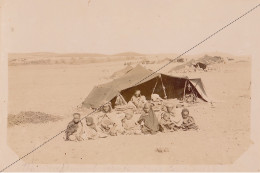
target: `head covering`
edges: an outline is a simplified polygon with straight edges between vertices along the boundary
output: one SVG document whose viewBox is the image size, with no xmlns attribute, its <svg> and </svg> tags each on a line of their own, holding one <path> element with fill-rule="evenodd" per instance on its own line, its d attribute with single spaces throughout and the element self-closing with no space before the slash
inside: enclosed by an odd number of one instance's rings
<svg viewBox="0 0 260 173">
<path fill-rule="evenodd" d="M 128 110 L 124 111 L 125 115 L 125 118 L 128 120 L 132 118 L 134 114 L 134 111 L 131 109 L 126 109 Z"/>
<path fill-rule="evenodd" d="M 87 122 L 91 124 L 95 123 L 94 122 L 93 117 L 86 117 L 86 122 Z"/>
<path fill-rule="evenodd" d="M 185 111 L 189 113 L 189 110 L 187 108 L 183 108 L 181 114 L 182 114 L 182 116 Z"/>
<path fill-rule="evenodd" d="M 161 116 L 164 118 L 170 119 L 170 115 L 167 113 L 166 113 Z"/>
<path fill-rule="evenodd" d="M 137 94 L 141 94 L 141 91 L 140 90 L 136 90 L 135 93 L 135 94 L 139 93 Z"/>
<path fill-rule="evenodd" d="M 161 101 L 164 100 L 157 94 L 152 94 L 151 96 L 151 100 L 154 101 L 159 101 L 157 100 Z"/>
<path fill-rule="evenodd" d="M 107 112 L 111 112 L 112 111 L 112 107 L 111 102 L 109 102 L 107 103 L 102 106 L 102 111 L 104 107 L 107 106 L 109 107 L 109 111 Z"/>
<path fill-rule="evenodd" d="M 144 105 L 144 108 L 142 109 L 150 109 L 150 105 L 147 101 Z"/>
<path fill-rule="evenodd" d="M 80 113 L 75 113 L 74 112 L 73 117 L 77 117 L 76 116 L 80 118 L 81 114 L 80 116 Z"/>
</svg>

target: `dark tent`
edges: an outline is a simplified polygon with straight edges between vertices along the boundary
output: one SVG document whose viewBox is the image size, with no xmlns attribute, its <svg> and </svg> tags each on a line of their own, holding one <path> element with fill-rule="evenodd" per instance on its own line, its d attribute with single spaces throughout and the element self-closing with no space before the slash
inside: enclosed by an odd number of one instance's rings
<svg viewBox="0 0 260 173">
<path fill-rule="evenodd" d="M 223 58 L 218 56 L 215 56 L 211 57 L 213 56 L 204 55 L 204 56 L 196 60 L 193 59 L 184 64 L 173 67 L 170 71 L 169 69 L 169 73 L 183 69 L 186 67 L 190 67 L 194 66 L 195 67 L 199 67 L 203 69 L 204 70 L 208 67 L 206 66 L 217 63 L 222 63 L 224 62 Z"/>
<path fill-rule="evenodd" d="M 169 73 L 173 73 L 171 72 L 176 71 L 183 69 L 187 66 L 190 67 L 194 65 L 192 64 L 196 64 L 196 60 L 193 59 L 189 61 L 181 65 L 180 65 L 173 67 L 170 71 L 169 69 Z"/>
<path fill-rule="evenodd" d="M 96 86 L 94 88 L 90 93 L 82 104 L 83 107 L 92 108 L 97 108 L 106 103 L 107 102 L 111 101 L 114 107 L 115 100 L 117 95 L 120 94 L 124 97 L 127 102 L 129 101 L 134 93 L 137 89 L 141 90 L 142 95 L 144 95 L 147 99 L 151 99 L 151 94 L 154 93 L 159 94 L 163 99 L 166 95 L 168 99 L 175 98 L 182 98 L 184 93 L 184 89 L 189 82 L 193 89 L 196 93 L 198 97 L 205 101 L 208 101 L 208 99 L 203 85 L 201 79 L 191 79 L 171 76 L 166 74 L 156 73 L 141 66 L 137 65 L 136 67 L 123 76 L 108 83 Z"/>
<path fill-rule="evenodd" d="M 218 56 L 212 56 L 204 55 L 204 57 L 199 58 L 198 61 L 199 62 L 203 63 L 207 65 L 217 63 L 223 63 L 224 61 L 224 59 L 222 57 Z"/>
<path fill-rule="evenodd" d="M 133 67 L 129 65 L 128 65 L 123 69 L 113 73 L 110 78 L 114 78 L 113 79 L 120 77 L 124 75 L 133 69 Z"/>
<path fill-rule="evenodd" d="M 207 67 L 207 65 L 203 63 L 199 62 L 195 64 L 194 67 L 203 69 L 204 71 Z"/>
</svg>

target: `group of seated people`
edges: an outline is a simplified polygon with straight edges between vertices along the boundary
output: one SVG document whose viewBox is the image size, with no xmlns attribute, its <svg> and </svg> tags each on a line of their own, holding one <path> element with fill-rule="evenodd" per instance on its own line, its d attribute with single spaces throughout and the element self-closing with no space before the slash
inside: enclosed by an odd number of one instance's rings
<svg viewBox="0 0 260 173">
<path fill-rule="evenodd" d="M 102 106 L 99 112 L 94 113 L 84 118 L 82 118 L 80 113 L 73 113 L 73 120 L 69 123 L 65 132 L 65 140 L 72 141 L 78 141 L 94 139 L 100 138 L 104 138 L 109 136 L 126 135 L 157 134 L 155 133 L 161 132 L 163 133 L 181 130 L 197 130 L 198 128 L 192 116 L 189 115 L 189 110 L 183 107 L 179 104 L 175 104 L 170 102 L 166 103 L 157 95 L 152 95 L 152 101 L 147 101 L 144 96 L 143 97 L 138 89 L 128 105 L 134 104 L 121 112 L 117 112 L 113 110 L 110 102 Z M 157 109 L 159 105 L 160 109 Z"/>
</svg>

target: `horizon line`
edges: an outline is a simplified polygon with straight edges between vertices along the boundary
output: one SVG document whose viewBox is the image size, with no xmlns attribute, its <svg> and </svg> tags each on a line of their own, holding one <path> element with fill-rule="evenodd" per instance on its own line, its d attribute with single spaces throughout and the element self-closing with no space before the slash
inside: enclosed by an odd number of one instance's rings
<svg viewBox="0 0 260 173">
<path fill-rule="evenodd" d="M 39 51 L 33 52 L 34 51 L 30 52 L 11 52 L 7 53 L 8 55 L 13 54 L 49 54 L 62 54 L 66 55 L 71 54 L 91 54 L 107 56 L 117 56 L 121 54 L 131 53 L 134 54 L 139 54 L 141 56 L 153 55 L 168 54 L 174 54 L 178 55 L 178 53 L 143 53 L 132 51 L 128 51 L 116 53 L 110 54 L 112 53 L 106 53 L 82 52 L 59 52 L 43 51 Z M 239 55 L 234 53 L 230 53 L 218 51 L 211 51 L 209 52 L 197 53 L 185 55 L 187 56 L 191 56 L 204 54 L 204 55 L 217 53 L 226 54 L 234 56 L 252 56 L 248 54 L 243 54 Z"/>
</svg>

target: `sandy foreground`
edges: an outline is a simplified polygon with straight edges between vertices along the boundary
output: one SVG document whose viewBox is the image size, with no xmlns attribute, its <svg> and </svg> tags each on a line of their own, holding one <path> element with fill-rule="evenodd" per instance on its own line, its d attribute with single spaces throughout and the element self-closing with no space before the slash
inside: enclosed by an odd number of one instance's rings
<svg viewBox="0 0 260 173">
<path fill-rule="evenodd" d="M 124 164 L 128 165 L 133 164 L 158 164 L 162 165 L 183 164 L 230 164 L 237 160 L 248 148 L 252 143 L 250 139 L 250 98 L 251 64 L 248 60 L 247 61 L 231 62 L 225 65 L 221 65 L 221 70 L 217 71 L 187 74 L 184 75 L 201 77 L 206 87 L 208 94 L 214 101 L 214 107 L 207 103 L 194 104 L 189 107 L 191 114 L 200 128 L 199 132 L 193 131 L 185 132 L 161 133 L 151 136 L 120 136 L 90 141 L 74 142 L 65 142 L 62 135 L 57 137 L 24 159 L 25 163 L 36 164 Z M 71 116 L 76 106 L 81 103 L 95 85 L 99 83 L 107 81 L 107 77 L 115 71 L 124 67 L 118 63 L 112 63 L 109 65 L 101 64 L 83 65 L 47 65 L 9 66 L 9 113 L 18 113 L 21 111 L 39 111 L 57 115 L 64 116 L 64 120 L 53 123 L 37 124 L 25 124 L 8 128 L 8 144 L 19 156 L 23 156 L 42 143 L 66 128 L 67 123 L 71 120 Z M 161 153 L 156 151 L 158 147 L 168 148 L 170 151 Z"/>
</svg>

